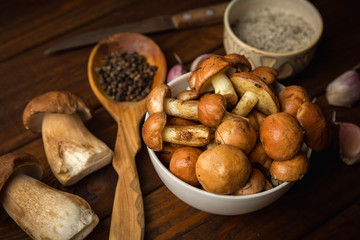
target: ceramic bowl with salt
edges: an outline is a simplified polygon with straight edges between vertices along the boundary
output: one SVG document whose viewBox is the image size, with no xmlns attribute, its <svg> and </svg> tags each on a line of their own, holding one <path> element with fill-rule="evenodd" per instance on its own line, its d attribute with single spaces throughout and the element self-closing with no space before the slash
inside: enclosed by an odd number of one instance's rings
<svg viewBox="0 0 360 240">
<path fill-rule="evenodd" d="M 270 1 L 266 0 L 235 0 L 230 2 L 225 11 L 224 18 L 224 47 L 227 54 L 236 53 L 244 55 L 251 62 L 252 67 L 261 66 L 267 66 L 275 68 L 278 72 L 277 80 L 285 79 L 295 75 L 305 69 L 311 61 L 316 51 L 317 46 L 323 31 L 323 23 L 322 18 L 318 10 L 308 0 L 274 0 Z"/>
</svg>

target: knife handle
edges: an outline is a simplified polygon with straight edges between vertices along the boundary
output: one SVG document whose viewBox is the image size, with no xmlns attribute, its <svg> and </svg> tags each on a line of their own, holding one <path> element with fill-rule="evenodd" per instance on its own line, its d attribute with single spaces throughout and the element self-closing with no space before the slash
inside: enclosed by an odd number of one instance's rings
<svg viewBox="0 0 360 240">
<path fill-rule="evenodd" d="M 177 29 L 182 29 L 186 28 L 204 26 L 218 23 L 222 23 L 224 14 L 226 8 L 228 4 L 228 2 L 226 2 L 221 4 L 194 9 L 179 13 L 172 16 L 172 20 L 174 25 Z"/>
</svg>

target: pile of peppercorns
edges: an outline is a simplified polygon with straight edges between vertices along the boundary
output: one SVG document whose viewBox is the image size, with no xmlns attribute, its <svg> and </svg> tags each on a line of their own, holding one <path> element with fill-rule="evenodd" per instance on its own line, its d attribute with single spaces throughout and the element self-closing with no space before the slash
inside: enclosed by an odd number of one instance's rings
<svg viewBox="0 0 360 240">
<path fill-rule="evenodd" d="M 138 101 L 146 97 L 149 92 L 150 92 L 154 77 L 157 67 L 149 65 L 145 57 L 136 52 L 114 52 L 106 56 L 106 57 L 101 68 L 97 68 L 96 71 L 100 76 L 99 81 L 102 88 L 108 96 L 117 101 Z"/>
</svg>

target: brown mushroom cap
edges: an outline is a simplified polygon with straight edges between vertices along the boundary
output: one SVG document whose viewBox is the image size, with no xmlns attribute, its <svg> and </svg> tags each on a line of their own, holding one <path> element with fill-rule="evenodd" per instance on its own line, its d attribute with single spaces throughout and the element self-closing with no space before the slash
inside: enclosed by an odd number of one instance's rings
<svg viewBox="0 0 360 240">
<path fill-rule="evenodd" d="M 259 170 L 255 168 L 252 168 L 252 171 L 248 181 L 242 188 L 231 194 L 234 195 L 248 195 L 257 193 L 263 191 L 266 183 L 264 174 Z"/>
<path fill-rule="evenodd" d="M 260 126 L 265 118 L 266 118 L 266 115 L 263 113 L 259 111 L 254 108 L 250 112 L 246 117 L 247 118 L 248 118 L 250 123 L 254 128 L 257 131 L 259 131 Z"/>
<path fill-rule="evenodd" d="M 43 171 L 43 167 L 37 159 L 33 156 L 29 154 L 25 153 L 8 153 L 0 157 L 0 166 L 1 164 L 0 173 L 0 192 L 4 185 L 11 175 L 20 172 L 31 176 L 39 180 L 42 176 Z"/>
<path fill-rule="evenodd" d="M 215 140 L 217 144 L 226 144 L 231 145 L 240 149 L 246 154 L 247 154 L 252 150 L 256 143 L 257 139 L 257 135 L 256 131 L 248 121 L 243 118 L 231 118 L 222 122 L 218 127 L 215 133 Z"/>
<path fill-rule="evenodd" d="M 248 158 L 251 163 L 257 165 L 261 167 L 261 169 L 265 171 L 265 172 L 269 172 L 268 171 L 272 162 L 272 159 L 267 156 L 263 148 L 262 144 L 260 140 L 257 141 L 257 142 L 250 153 L 248 154 Z"/>
<path fill-rule="evenodd" d="M 203 61 L 197 69 L 190 74 L 188 78 L 189 85 L 193 90 L 194 88 L 199 95 L 205 87 L 209 84 L 208 80 L 212 77 L 218 73 L 222 72 L 226 72 L 230 68 L 235 68 L 246 67 L 251 70 L 251 65 L 247 59 L 243 56 L 238 54 L 230 54 L 223 56 L 216 56 L 218 55 L 211 56 Z"/>
<path fill-rule="evenodd" d="M 52 113 L 71 114 L 76 112 L 81 118 L 84 122 L 91 118 L 90 110 L 84 100 L 80 97 L 72 93 L 64 91 L 51 91 L 38 96 L 32 99 L 27 105 L 24 110 L 23 115 L 23 123 L 25 128 L 37 133 L 41 132 L 44 113 Z"/>
<path fill-rule="evenodd" d="M 147 112 L 151 115 L 152 113 L 159 112 L 164 112 L 164 102 L 165 98 L 170 98 L 171 96 L 171 89 L 168 85 L 164 84 L 160 84 L 160 85 L 155 86 L 151 91 L 146 98 L 146 106 Z"/>
<path fill-rule="evenodd" d="M 283 90 L 280 91 L 279 95 L 279 99 L 281 110 L 281 111 L 286 112 L 294 116 L 296 116 L 299 107 L 305 102 L 311 101 L 310 100 L 310 98 L 305 88 L 302 87 L 297 85 L 286 86 Z"/>
<path fill-rule="evenodd" d="M 258 76 L 252 73 L 244 72 L 235 73 L 230 76 L 230 79 L 233 84 L 235 89 L 237 93 L 241 96 L 245 94 L 245 92 L 251 92 L 257 96 L 258 100 L 256 104 L 255 108 L 267 115 L 279 112 L 280 107 L 278 99 L 270 85 L 265 82 Z"/>
<path fill-rule="evenodd" d="M 200 149 L 191 147 L 183 147 L 178 149 L 174 152 L 169 165 L 169 170 L 176 176 L 180 179 L 189 184 L 193 186 L 197 186 L 200 185 L 200 184 L 196 176 L 195 169 L 196 162 L 198 158 L 202 152 Z"/>
<path fill-rule="evenodd" d="M 191 100 L 195 100 L 199 98 L 199 94 L 194 90 L 185 90 L 180 92 L 176 95 L 176 97 L 174 98 L 185 101 Z"/>
<path fill-rule="evenodd" d="M 314 103 L 308 102 L 304 102 L 300 107 L 297 112 L 296 117 L 302 127 L 305 131 L 304 141 L 308 147 L 316 151 L 320 151 L 324 149 L 328 146 L 329 140 L 329 136 L 327 128 L 327 122 L 319 106 Z"/>
<path fill-rule="evenodd" d="M 163 112 L 158 112 L 151 114 L 148 118 L 144 123 L 142 129 L 142 136 L 144 141 L 147 146 L 155 151 L 159 151 L 163 149 L 162 130 L 163 130 L 167 120 L 167 115 Z"/>
<path fill-rule="evenodd" d="M 225 106 L 226 108 L 226 101 L 224 97 L 222 95 L 218 94 L 205 94 L 205 95 L 201 97 L 198 106 L 198 118 L 201 123 L 206 126 L 211 127 L 216 127 L 220 124 L 224 117 L 226 111 Z"/>
<path fill-rule="evenodd" d="M 259 66 L 255 68 L 251 71 L 251 72 L 263 78 L 268 84 L 272 84 L 274 82 L 277 75 L 277 71 L 273 68 L 266 66 Z"/>
<path fill-rule="evenodd" d="M 283 161 L 273 161 L 270 167 L 270 173 L 273 178 L 277 180 L 288 182 L 292 181 L 296 181 L 300 179 L 308 172 L 309 168 L 309 161 L 305 154 L 306 153 L 300 152 L 295 157 L 289 160 Z"/>
<path fill-rule="evenodd" d="M 230 194 L 245 185 L 250 175 L 252 167 L 245 154 L 239 149 L 230 145 L 222 144 L 205 151 L 200 155 L 196 164 L 196 174 L 199 181 L 202 186 L 206 191 L 218 194 Z"/>
<path fill-rule="evenodd" d="M 283 160 L 287 160 L 292 158 L 299 152 L 301 148 L 303 143 L 304 131 L 295 117 L 285 112 L 278 112 L 280 113 L 273 114 L 266 117 L 260 127 L 259 133 L 262 144 L 267 155 L 274 160 L 282 161 Z"/>
<path fill-rule="evenodd" d="M 170 163 L 170 161 L 174 152 L 178 149 L 182 147 L 184 147 L 184 145 L 177 144 L 165 142 L 163 142 L 163 149 L 160 151 L 156 152 L 156 154 L 160 161 L 164 163 Z"/>
</svg>

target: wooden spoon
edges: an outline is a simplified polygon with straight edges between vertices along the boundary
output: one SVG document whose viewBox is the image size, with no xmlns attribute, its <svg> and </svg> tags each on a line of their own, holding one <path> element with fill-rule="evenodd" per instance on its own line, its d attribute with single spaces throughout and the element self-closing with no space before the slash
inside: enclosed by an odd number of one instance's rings
<svg viewBox="0 0 360 240">
<path fill-rule="evenodd" d="M 143 200 L 136 167 L 135 156 L 141 146 L 139 127 L 141 120 L 146 112 L 145 103 L 145 98 L 137 102 L 118 102 L 109 97 L 102 89 L 99 82 L 99 77 L 95 70 L 97 67 L 101 67 L 106 55 L 116 51 L 121 52 L 137 52 L 145 57 L 150 65 L 156 65 L 158 68 L 154 77 L 152 88 L 160 84 L 165 82 L 167 70 L 166 60 L 161 50 L 154 41 L 143 35 L 135 33 L 120 33 L 111 36 L 96 45 L 90 55 L 88 63 L 88 74 L 90 85 L 97 98 L 118 124 L 118 129 L 113 161 L 113 166 L 118 175 L 118 180 L 115 192 L 110 230 L 110 234 L 109 239 L 144 239 L 144 217 Z"/>
</svg>

